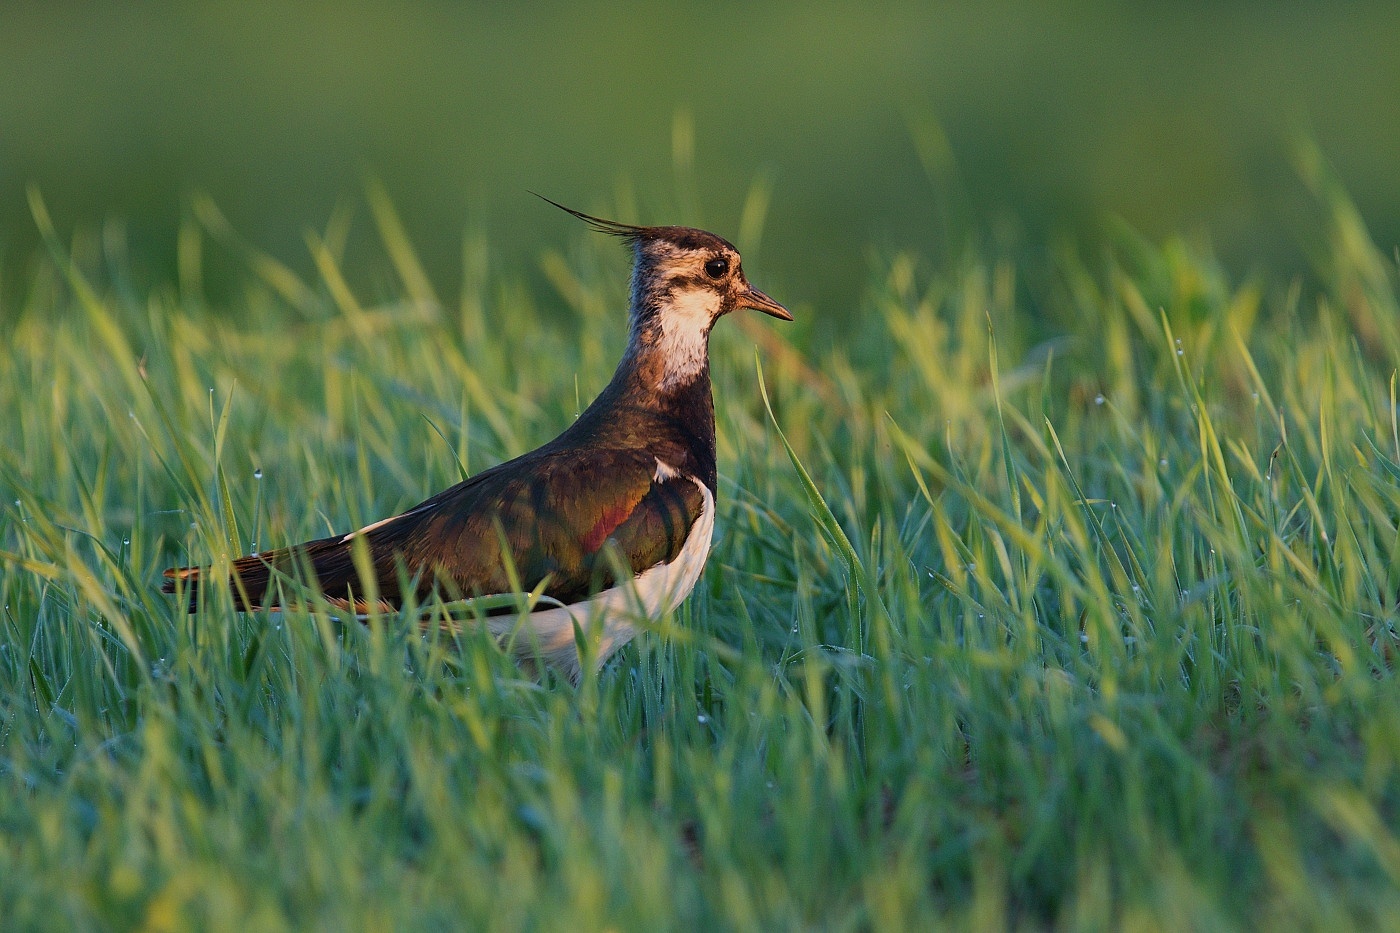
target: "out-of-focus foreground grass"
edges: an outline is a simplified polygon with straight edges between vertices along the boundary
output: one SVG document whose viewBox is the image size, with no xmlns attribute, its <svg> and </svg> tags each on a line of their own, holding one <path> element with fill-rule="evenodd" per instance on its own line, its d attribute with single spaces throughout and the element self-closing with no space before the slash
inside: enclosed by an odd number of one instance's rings
<svg viewBox="0 0 1400 933">
<path fill-rule="evenodd" d="M 935 919 L 967 927 L 1328 927 L 1400 923 L 1400 690 L 1395 673 L 1400 454 L 1395 375 L 1400 349 L 1396 269 L 1321 173 L 1325 288 L 1229 279 L 1209 253 L 1125 237 L 1087 263 L 1066 250 L 1044 286 L 1028 287 L 1015 263 L 972 251 L 943 263 L 903 252 L 877 261 L 863 288 L 860 335 L 846 346 L 816 345 L 809 312 L 785 330 L 766 320 L 725 319 L 714 337 L 721 473 L 717 545 L 688 605 L 579 687 L 527 679 L 486 639 L 421 637 L 395 616 L 339 629 L 321 614 L 237 615 L 224 603 L 190 617 L 157 592 L 160 569 L 311 537 L 374 519 L 553 435 L 604 385 L 623 341 L 624 257 L 596 236 L 542 260 L 552 290 L 525 288 L 518 270 L 489 267 L 483 241 L 467 241 L 461 294 L 438 295 L 380 194 L 368 200 L 397 282 L 372 295 L 345 286 L 340 223 L 311 238 L 314 281 L 239 243 L 207 202 L 180 238 L 178 283 L 144 290 L 102 240 L 65 241 L 36 210 L 53 258 L 25 283 L 23 304 L 0 318 L 0 910 L 9 928 L 283 929 L 417 927 L 925 929 Z M 215 252 L 244 268 L 235 316 L 205 301 L 200 269 Z M 774 417 L 761 404 L 755 342 Z"/>
</svg>

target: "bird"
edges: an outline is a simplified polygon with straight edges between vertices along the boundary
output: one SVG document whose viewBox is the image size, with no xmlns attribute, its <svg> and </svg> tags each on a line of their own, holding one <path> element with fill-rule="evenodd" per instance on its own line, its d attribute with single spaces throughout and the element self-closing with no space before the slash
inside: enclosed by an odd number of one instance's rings
<svg viewBox="0 0 1400 933">
<path fill-rule="evenodd" d="M 399 611 L 407 600 L 420 607 L 433 598 L 495 606 L 475 616 L 524 663 L 542 662 L 577 682 L 582 675 L 581 643 L 595 644 L 595 669 L 633 638 L 641 625 L 674 611 L 694 589 L 712 545 L 717 495 L 716 427 L 709 358 L 710 329 L 726 314 L 748 308 L 787 322 L 795 319 L 787 308 L 748 282 L 737 248 L 717 234 L 686 226 L 639 226 L 595 217 L 539 196 L 597 231 L 622 240 L 632 253 L 628 340 L 611 381 L 573 423 L 545 445 L 464 479 L 413 507 L 354 531 L 237 558 L 226 577 L 200 565 L 166 569 L 163 592 L 180 594 L 193 614 L 214 586 L 229 589 L 237 611 L 278 611 L 305 598 L 300 582 L 338 609 L 364 617 L 372 611 Z"/>
</svg>

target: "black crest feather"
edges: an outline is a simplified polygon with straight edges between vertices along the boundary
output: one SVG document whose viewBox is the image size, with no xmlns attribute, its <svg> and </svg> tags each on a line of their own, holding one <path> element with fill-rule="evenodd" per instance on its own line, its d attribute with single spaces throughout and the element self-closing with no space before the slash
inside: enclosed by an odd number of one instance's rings
<svg viewBox="0 0 1400 933">
<path fill-rule="evenodd" d="M 549 204 L 585 222 L 595 231 L 631 240 L 643 238 L 653 235 L 652 228 L 628 224 L 596 217 L 568 207 L 538 193 L 529 192 Z"/>
</svg>

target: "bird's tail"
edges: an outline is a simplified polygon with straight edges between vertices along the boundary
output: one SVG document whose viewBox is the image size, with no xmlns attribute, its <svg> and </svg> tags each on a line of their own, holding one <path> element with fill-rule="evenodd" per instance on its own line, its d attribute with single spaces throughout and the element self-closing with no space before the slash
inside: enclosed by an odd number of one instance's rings
<svg viewBox="0 0 1400 933">
<path fill-rule="evenodd" d="M 334 604 L 350 605 L 357 602 L 352 591 L 360 589 L 354 567 L 350 540 L 344 535 L 241 557 L 232 563 L 230 575 L 222 579 L 210 575 L 211 568 L 198 566 L 171 568 L 165 571 L 164 593 L 174 593 L 180 590 L 188 594 L 188 610 L 195 613 L 202 599 L 212 598 L 211 586 L 225 587 L 231 590 L 236 611 L 248 611 L 283 608 L 283 593 L 293 595 L 306 588 L 317 590 Z"/>
</svg>

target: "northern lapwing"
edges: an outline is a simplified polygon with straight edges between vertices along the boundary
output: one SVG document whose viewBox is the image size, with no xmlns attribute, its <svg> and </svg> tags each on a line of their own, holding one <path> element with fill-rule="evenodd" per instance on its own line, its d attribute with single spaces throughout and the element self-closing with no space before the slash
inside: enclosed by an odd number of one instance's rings
<svg viewBox="0 0 1400 933">
<path fill-rule="evenodd" d="M 275 610 L 300 599 L 296 580 L 311 585 L 334 606 L 353 613 L 398 610 L 407 596 L 421 606 L 435 594 L 448 601 L 525 592 L 537 598 L 526 615 L 517 608 L 484 618 L 494 635 L 510 635 L 517 654 L 538 657 L 577 681 L 580 670 L 574 626 L 596 643 L 598 666 L 633 637 L 640 622 L 672 612 L 691 592 L 705 564 L 713 533 L 717 476 L 714 414 L 708 352 L 710 330 L 721 316 L 739 309 L 753 309 L 790 322 L 790 311 L 747 282 L 736 247 L 716 234 L 684 226 L 637 226 L 601 219 L 548 201 L 599 231 L 625 240 L 633 254 L 628 345 L 610 383 L 576 421 L 550 443 L 478 474 L 399 514 L 345 534 L 238 558 L 228 578 L 210 578 L 210 568 L 191 567 L 167 569 L 164 591 L 186 593 L 192 613 L 211 585 L 230 587 L 237 610 Z"/>
</svg>

